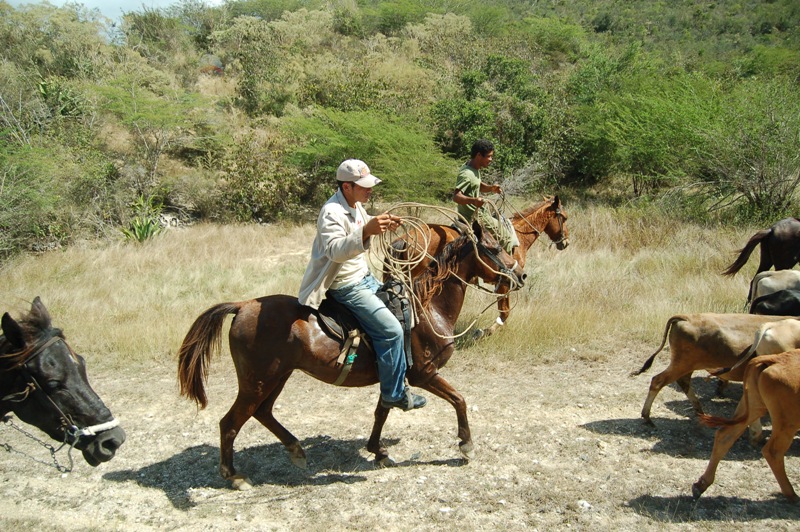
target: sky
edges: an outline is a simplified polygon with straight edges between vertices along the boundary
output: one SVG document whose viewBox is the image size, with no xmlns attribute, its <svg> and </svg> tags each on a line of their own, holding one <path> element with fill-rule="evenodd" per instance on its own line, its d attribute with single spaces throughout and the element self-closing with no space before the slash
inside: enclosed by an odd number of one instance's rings
<svg viewBox="0 0 800 532">
<path fill-rule="evenodd" d="M 113 20 L 119 20 L 124 12 L 141 11 L 143 7 L 148 8 L 162 8 L 177 4 L 181 1 L 179 0 L 76 0 L 71 3 L 79 3 L 90 9 L 98 8 L 103 15 Z M 4 0 L 15 7 L 25 4 L 38 4 L 40 0 Z M 49 0 L 49 3 L 56 6 L 62 6 L 67 3 L 67 0 Z M 206 5 L 219 5 L 223 3 L 223 0 L 206 0 Z"/>
</svg>

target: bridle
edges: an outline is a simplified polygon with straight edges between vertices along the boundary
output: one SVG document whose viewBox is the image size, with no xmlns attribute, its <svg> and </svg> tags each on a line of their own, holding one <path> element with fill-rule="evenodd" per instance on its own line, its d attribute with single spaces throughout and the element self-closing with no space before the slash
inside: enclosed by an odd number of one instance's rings
<svg viewBox="0 0 800 532">
<path fill-rule="evenodd" d="M 114 428 L 119 425 L 119 420 L 113 418 L 109 421 L 86 427 L 80 428 L 75 424 L 70 415 L 66 414 L 44 390 L 28 368 L 28 363 L 40 355 L 49 347 L 62 341 L 74 359 L 76 354 L 63 338 L 55 335 L 33 351 L 20 366 L 20 370 L 26 382 L 25 387 L 22 391 L 11 393 L 1 398 L 0 401 L 7 401 L 13 403 L 22 403 L 28 400 L 33 392 L 39 389 L 47 400 L 45 404 L 53 408 L 58 415 L 64 430 L 64 439 L 62 446 L 69 444 L 71 450 L 82 436 L 95 436 L 100 433 Z"/>
<path fill-rule="evenodd" d="M 563 225 L 564 217 L 559 205 L 555 210 L 555 218 L 557 219 L 559 227 L 559 232 L 560 238 L 557 240 L 551 240 L 553 244 L 557 245 L 564 242 L 566 238 L 564 234 L 564 227 Z"/>
<path fill-rule="evenodd" d="M 511 286 L 512 290 L 515 285 L 519 284 L 517 275 L 512 271 L 518 267 L 518 262 L 516 259 L 511 267 L 511 268 L 506 267 L 496 254 L 487 248 L 482 242 L 478 241 L 475 244 L 479 252 L 481 252 L 486 255 L 493 264 L 497 267 L 500 274 L 510 279 Z"/>
</svg>

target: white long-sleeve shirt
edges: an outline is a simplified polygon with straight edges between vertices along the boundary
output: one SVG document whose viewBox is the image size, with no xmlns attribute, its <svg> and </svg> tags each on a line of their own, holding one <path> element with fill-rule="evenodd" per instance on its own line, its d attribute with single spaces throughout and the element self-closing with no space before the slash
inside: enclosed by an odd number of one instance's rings
<svg viewBox="0 0 800 532">
<path fill-rule="evenodd" d="M 369 272 L 363 253 L 371 246 L 371 237 L 367 241 L 366 247 L 363 242 L 363 228 L 371 218 L 358 201 L 354 209 L 349 206 L 340 189 L 323 205 L 317 220 L 317 232 L 312 247 L 312 255 L 302 280 L 298 298 L 300 303 L 317 309 L 325 296 L 325 292 L 331 287 L 345 264 L 348 276 L 352 276 L 362 268 L 357 261 L 363 262 L 364 276 Z M 361 225 L 357 224 L 358 212 L 362 221 Z"/>
</svg>

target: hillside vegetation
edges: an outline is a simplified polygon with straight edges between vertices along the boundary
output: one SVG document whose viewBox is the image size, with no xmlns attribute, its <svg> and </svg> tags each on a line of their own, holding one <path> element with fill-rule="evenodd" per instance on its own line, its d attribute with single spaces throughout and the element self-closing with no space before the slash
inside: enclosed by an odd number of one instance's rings
<svg viewBox="0 0 800 532">
<path fill-rule="evenodd" d="M 118 25 L 76 3 L 60 9 L 44 2 L 14 8 L 0 0 L 0 261 L 24 250 L 49 249 L 89 237 L 146 239 L 159 230 L 162 212 L 191 220 L 263 222 L 305 219 L 332 192 L 334 168 L 346 157 L 364 158 L 381 178 L 380 200 L 447 201 L 455 172 L 475 138 L 488 137 L 498 146 L 491 178 L 501 181 L 508 192 L 522 196 L 555 192 L 620 205 L 635 204 L 703 222 L 766 221 L 793 212 L 800 171 L 800 5 L 794 0 L 693 2 L 601 1 L 517 1 L 241 0 L 213 8 L 198 0 L 182 0 L 163 10 L 144 8 L 126 14 Z"/>
</svg>

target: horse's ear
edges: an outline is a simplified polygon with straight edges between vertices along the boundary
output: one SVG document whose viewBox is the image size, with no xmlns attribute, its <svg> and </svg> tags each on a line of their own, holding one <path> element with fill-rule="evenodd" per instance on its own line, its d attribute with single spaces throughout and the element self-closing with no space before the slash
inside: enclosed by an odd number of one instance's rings
<svg viewBox="0 0 800 532">
<path fill-rule="evenodd" d="M 20 325 L 6 312 L 2 317 L 1 322 L 3 334 L 7 340 L 15 350 L 20 350 L 24 348 L 26 344 L 23 331 Z"/>
<path fill-rule="evenodd" d="M 479 222 L 475 219 L 472 224 L 472 230 L 476 237 L 476 239 L 479 243 L 482 240 L 483 236 L 483 229 Z"/>
<path fill-rule="evenodd" d="M 41 330 L 45 330 L 51 327 L 51 318 L 48 311 L 42 302 L 39 296 L 36 296 L 32 304 L 30 318 L 35 321 Z"/>
<path fill-rule="evenodd" d="M 553 198 L 553 205 L 558 206 L 562 205 L 561 204 L 560 199 L 558 195 L 555 195 Z"/>
</svg>

